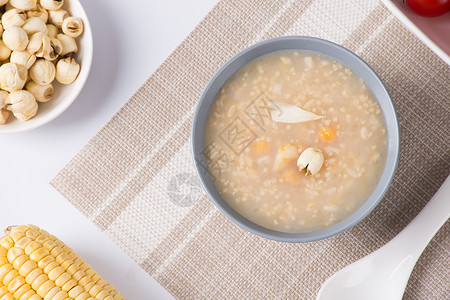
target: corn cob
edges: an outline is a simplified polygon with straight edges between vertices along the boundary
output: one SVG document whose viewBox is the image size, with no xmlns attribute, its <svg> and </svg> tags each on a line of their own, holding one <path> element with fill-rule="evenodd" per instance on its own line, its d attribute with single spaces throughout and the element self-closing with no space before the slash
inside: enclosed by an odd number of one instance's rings
<svg viewBox="0 0 450 300">
<path fill-rule="evenodd" d="M 89 265 L 77 254 L 56 237 L 33 225 L 8 227 L 5 231 L 6 235 L 0 239 L 0 300 L 61 300 L 65 299 L 84 300 L 114 300 L 125 299 L 113 286 L 109 284 Z"/>
</svg>

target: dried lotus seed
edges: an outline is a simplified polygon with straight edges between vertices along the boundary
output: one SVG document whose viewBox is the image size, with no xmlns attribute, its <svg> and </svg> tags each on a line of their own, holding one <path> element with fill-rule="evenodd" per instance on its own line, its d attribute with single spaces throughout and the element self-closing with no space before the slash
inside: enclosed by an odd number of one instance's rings
<svg viewBox="0 0 450 300">
<path fill-rule="evenodd" d="M 40 0 L 40 3 L 42 7 L 48 10 L 57 10 L 61 8 L 64 3 L 64 1 L 62 0 Z"/>
<path fill-rule="evenodd" d="M 27 14 L 28 18 L 34 17 L 38 17 L 39 18 L 45 23 L 49 22 L 48 21 L 48 17 L 49 17 L 47 10 L 42 7 L 43 6 L 37 5 L 37 7 L 33 10 L 31 10 L 27 11 Z"/>
<path fill-rule="evenodd" d="M 80 36 L 83 32 L 83 27 L 84 29 L 83 21 L 79 18 L 73 17 L 69 17 L 64 20 L 64 21 L 62 25 L 62 31 L 67 35 L 71 37 L 76 37 Z"/>
<path fill-rule="evenodd" d="M 23 30 L 24 29 L 28 36 L 30 36 L 38 32 L 42 32 L 45 34 L 49 33 L 48 32 L 47 27 L 45 23 L 41 18 L 37 17 L 32 17 L 28 19 L 27 19 L 23 25 L 22 26 Z"/>
<path fill-rule="evenodd" d="M 27 72 L 26 68 L 15 63 L 5 63 L 0 68 L 0 88 L 9 92 L 21 90 L 24 86 L 27 79 Z"/>
<path fill-rule="evenodd" d="M 43 52 L 46 51 L 50 51 L 50 38 L 47 36 L 42 32 L 37 32 L 30 37 L 30 39 L 29 43 L 27 47 L 27 51 L 31 54 L 35 54 L 39 57 L 43 57 Z M 39 51 L 40 55 L 37 54 Z"/>
<path fill-rule="evenodd" d="M 12 10 L 8 10 L 2 15 L 1 19 L 4 30 L 10 27 L 18 27 L 22 26 L 27 18 L 27 15 L 23 11 L 16 9 L 10 9 Z"/>
<path fill-rule="evenodd" d="M 8 105 L 7 109 L 13 112 L 14 116 L 19 120 L 26 121 L 30 119 L 36 115 L 38 109 L 38 105 L 32 93 L 28 91 L 22 90 L 21 91 L 17 91 L 10 93 L 6 101 Z"/>
<path fill-rule="evenodd" d="M 33 54 L 31 54 L 27 51 L 13 51 L 11 54 L 10 58 L 10 62 L 15 63 L 24 67 L 27 69 L 31 68 L 31 67 L 35 62 L 37 57 Z"/>
<path fill-rule="evenodd" d="M 37 59 L 34 65 L 30 68 L 29 73 L 30 76 L 32 80 L 38 84 L 42 85 L 46 85 L 50 83 L 54 80 L 56 71 L 55 65 L 51 62 L 44 59 Z"/>
<path fill-rule="evenodd" d="M 0 6 L 2 6 L 6 4 L 9 0 L 0 0 Z"/>
<path fill-rule="evenodd" d="M 30 10 L 34 9 L 37 5 L 37 0 L 10 0 L 9 3 L 15 8 L 22 10 Z"/>
<path fill-rule="evenodd" d="M 324 161 L 324 157 L 322 152 L 319 148 L 311 147 L 302 152 L 299 158 L 298 157 L 297 166 L 298 166 L 300 171 L 304 170 L 306 171 L 306 175 L 313 175 L 317 174 L 320 170 L 322 166 Z"/>
<path fill-rule="evenodd" d="M 38 57 L 44 57 L 44 58 L 50 54 L 50 52 L 52 52 L 51 42 L 50 38 L 46 35 L 43 35 L 42 41 L 42 45 L 35 54 Z"/>
<path fill-rule="evenodd" d="M 64 84 L 69 84 L 73 83 L 76 79 L 80 71 L 80 66 L 75 60 L 75 59 L 69 57 L 64 59 L 59 60 L 56 66 L 56 80 L 61 83 Z"/>
<path fill-rule="evenodd" d="M 50 51 L 47 52 L 49 53 L 44 54 L 44 58 L 51 61 L 54 60 L 59 56 L 62 51 L 62 45 L 60 41 L 58 39 L 54 38 L 50 38 Z"/>
<path fill-rule="evenodd" d="M 57 37 L 58 41 L 59 39 L 61 43 L 63 48 L 61 53 L 60 54 L 61 56 L 65 56 L 69 54 L 69 55 L 77 52 L 78 50 L 77 44 L 74 38 L 68 36 L 64 34 L 58 34 Z"/>
<path fill-rule="evenodd" d="M 0 61 L 4 61 L 8 59 L 9 58 L 11 54 L 11 50 L 7 47 L 3 41 L 4 40 L 0 40 Z"/>
<path fill-rule="evenodd" d="M 47 102 L 52 99 L 54 92 L 54 88 L 52 84 L 43 85 L 39 85 L 33 81 L 29 81 L 26 86 L 26 90 L 32 93 L 37 101 L 42 102 Z"/>
<path fill-rule="evenodd" d="M 56 38 L 57 34 L 58 36 L 59 31 L 58 27 L 54 26 L 56 25 L 51 24 L 47 24 L 48 37 L 49 36 L 51 38 Z"/>
<path fill-rule="evenodd" d="M 3 40 L 7 47 L 13 51 L 20 51 L 24 50 L 27 46 L 29 41 L 28 37 L 26 33 L 22 28 L 18 27 L 9 27 L 4 31 L 3 36 Z"/>
<path fill-rule="evenodd" d="M 49 10 L 49 19 L 51 23 L 59 28 L 61 28 L 62 25 L 64 21 L 69 15 L 67 12 L 67 11 L 60 9 L 56 10 Z"/>
</svg>

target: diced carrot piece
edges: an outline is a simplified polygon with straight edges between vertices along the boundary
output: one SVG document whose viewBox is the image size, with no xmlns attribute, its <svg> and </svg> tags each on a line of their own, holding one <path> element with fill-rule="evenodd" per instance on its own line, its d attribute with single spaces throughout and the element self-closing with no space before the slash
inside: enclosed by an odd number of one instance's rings
<svg viewBox="0 0 450 300">
<path fill-rule="evenodd" d="M 334 139 L 335 135 L 333 129 L 329 127 L 322 127 L 320 130 L 320 135 L 322 139 L 326 141 L 330 141 Z"/>
<path fill-rule="evenodd" d="M 270 150 L 270 145 L 265 138 L 258 138 L 252 145 L 252 149 L 253 149 L 255 153 L 261 154 Z"/>
</svg>

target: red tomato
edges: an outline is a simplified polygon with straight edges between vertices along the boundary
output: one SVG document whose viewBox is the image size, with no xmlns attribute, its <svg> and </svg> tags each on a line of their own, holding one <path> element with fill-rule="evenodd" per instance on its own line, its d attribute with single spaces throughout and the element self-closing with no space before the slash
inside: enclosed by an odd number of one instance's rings
<svg viewBox="0 0 450 300">
<path fill-rule="evenodd" d="M 419 15 L 427 17 L 435 17 L 444 14 L 450 10 L 450 0 L 405 0 L 410 9 Z"/>
</svg>

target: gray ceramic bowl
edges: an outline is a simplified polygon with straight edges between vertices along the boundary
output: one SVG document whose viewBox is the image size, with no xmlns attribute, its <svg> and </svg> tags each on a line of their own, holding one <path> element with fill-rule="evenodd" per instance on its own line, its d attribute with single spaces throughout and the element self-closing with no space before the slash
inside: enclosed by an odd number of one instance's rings
<svg viewBox="0 0 450 300">
<path fill-rule="evenodd" d="M 266 238 L 284 242 L 308 242 L 327 238 L 340 233 L 350 228 L 359 222 L 369 214 L 381 200 L 388 189 L 394 175 L 398 160 L 399 150 L 399 127 L 396 112 L 388 91 L 376 73 L 358 56 L 343 47 L 328 41 L 312 37 L 294 36 L 276 38 L 264 41 L 254 45 L 237 54 L 218 70 L 206 87 L 199 101 L 194 117 L 192 132 L 192 146 L 194 161 L 198 175 L 206 191 L 214 203 L 227 217 L 240 226 L 253 233 Z M 288 233 L 272 230 L 253 223 L 239 214 L 226 203 L 217 190 L 211 177 L 205 167 L 203 135 L 206 118 L 210 107 L 217 93 L 228 79 L 238 70 L 252 60 L 263 55 L 276 51 L 289 49 L 308 50 L 327 55 L 347 65 L 363 79 L 374 94 L 380 105 L 384 115 L 388 133 L 388 152 L 385 167 L 377 186 L 371 195 L 358 210 L 348 217 L 335 225 L 316 231 L 304 233 Z"/>
</svg>

